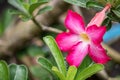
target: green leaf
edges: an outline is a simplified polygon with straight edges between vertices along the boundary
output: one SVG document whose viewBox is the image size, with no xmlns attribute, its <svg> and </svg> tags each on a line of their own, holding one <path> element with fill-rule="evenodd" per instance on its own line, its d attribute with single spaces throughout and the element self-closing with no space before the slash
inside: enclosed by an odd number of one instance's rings
<svg viewBox="0 0 120 80">
<path fill-rule="evenodd" d="M 120 22 L 120 20 L 118 16 L 117 16 L 112 12 L 111 12 L 107 14 L 108 18 L 109 18 L 113 21 L 118 22 Z"/>
<path fill-rule="evenodd" d="M 64 1 L 69 3 L 72 4 L 82 7 L 86 8 L 86 3 L 89 1 L 93 1 L 91 0 L 64 0 Z"/>
<path fill-rule="evenodd" d="M 77 72 L 77 68 L 74 66 L 70 66 L 68 70 L 66 80 L 74 80 L 75 77 Z"/>
<path fill-rule="evenodd" d="M 9 13 L 12 14 L 20 14 L 18 15 L 22 14 L 22 12 L 18 10 L 13 9 L 9 9 Z"/>
<path fill-rule="evenodd" d="M 57 79 L 52 79 L 55 77 L 51 78 L 53 77 L 49 74 L 49 72 L 45 70 L 45 69 L 38 65 L 34 65 L 29 67 L 30 71 L 31 72 L 33 76 L 39 80 L 59 80 Z"/>
<path fill-rule="evenodd" d="M 37 15 L 41 14 L 45 12 L 49 11 L 53 9 L 54 8 L 50 6 L 46 6 L 44 7 L 39 10 Z"/>
<path fill-rule="evenodd" d="M 106 0 L 97 0 L 95 1 L 104 5 L 106 5 L 107 1 L 106 3 Z"/>
<path fill-rule="evenodd" d="M 16 8 L 26 14 L 28 14 L 27 10 L 24 8 L 23 3 L 22 1 L 18 0 L 8 0 L 9 3 Z"/>
<path fill-rule="evenodd" d="M 37 3 L 38 0 L 29 0 L 29 4 L 32 4 Z"/>
<path fill-rule="evenodd" d="M 112 10 L 114 13 L 115 14 L 120 18 L 120 11 L 118 10 Z"/>
<path fill-rule="evenodd" d="M 42 67 L 48 71 L 49 71 L 50 75 L 51 74 L 56 80 L 57 78 L 53 72 L 52 69 L 53 64 L 45 58 L 41 57 L 39 57 L 37 61 L 38 61 L 38 62 Z"/>
<path fill-rule="evenodd" d="M 112 23 L 110 19 L 108 18 L 107 18 L 103 21 L 102 25 L 107 27 L 107 31 L 108 30 L 112 27 Z"/>
<path fill-rule="evenodd" d="M 33 17 L 30 15 L 26 15 L 22 14 L 18 16 L 23 20 L 21 21 L 27 21 L 31 19 Z"/>
<path fill-rule="evenodd" d="M 117 7 L 120 6 L 120 0 L 116 0 L 115 6 Z"/>
<path fill-rule="evenodd" d="M 10 20 L 14 18 L 9 12 L 9 9 L 6 9 L 6 11 L 5 9 L 1 15 L 0 24 L 0 36 L 4 33 L 5 29 L 10 25 L 13 20 Z"/>
<path fill-rule="evenodd" d="M 49 47 L 56 62 L 59 69 L 62 74 L 66 75 L 66 66 L 65 65 L 63 56 L 55 41 L 53 38 L 54 37 L 48 36 L 47 36 L 43 38 L 45 42 L 48 46 Z"/>
<path fill-rule="evenodd" d="M 53 66 L 51 62 L 46 59 L 42 57 L 40 57 L 39 56 L 38 61 L 39 64 L 50 72 L 51 72 L 52 66 Z"/>
<path fill-rule="evenodd" d="M 101 70 L 104 69 L 104 65 L 100 64 L 94 64 L 90 66 L 84 69 L 84 70 L 79 73 L 78 74 L 75 79 L 76 80 L 84 80 L 96 73 Z"/>
<path fill-rule="evenodd" d="M 9 73 L 8 69 L 7 64 L 6 62 L 1 60 L 0 63 L 0 80 L 10 80 L 9 77 Z"/>
<path fill-rule="evenodd" d="M 93 63 L 90 57 L 88 56 L 86 56 L 79 67 L 78 68 L 78 73 L 85 69 L 86 68 L 93 64 Z"/>
<path fill-rule="evenodd" d="M 28 71 L 26 67 L 27 66 L 21 65 L 11 64 L 9 65 L 10 75 L 10 80 L 27 80 L 28 76 Z"/>
<path fill-rule="evenodd" d="M 93 1 L 90 1 L 86 3 L 86 7 L 90 8 L 94 8 L 98 10 L 99 10 L 103 9 L 103 5 L 97 2 Z"/>
<path fill-rule="evenodd" d="M 61 79 L 59 80 L 65 80 L 65 78 L 64 74 L 61 73 L 57 68 L 58 67 L 53 66 L 52 69 L 56 75 Z"/>
<path fill-rule="evenodd" d="M 120 3 L 116 8 L 116 10 L 120 10 Z"/>
<path fill-rule="evenodd" d="M 29 13 L 32 14 L 35 9 L 41 5 L 47 3 L 49 1 L 47 0 L 43 0 L 39 1 L 36 3 L 30 5 L 29 9 Z"/>
</svg>

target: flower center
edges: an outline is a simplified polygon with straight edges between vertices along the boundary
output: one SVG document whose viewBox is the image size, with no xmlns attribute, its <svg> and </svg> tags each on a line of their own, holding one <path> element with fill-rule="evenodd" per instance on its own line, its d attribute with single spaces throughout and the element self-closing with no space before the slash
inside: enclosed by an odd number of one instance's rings
<svg viewBox="0 0 120 80">
<path fill-rule="evenodd" d="M 88 43 L 89 39 L 89 38 L 87 34 L 85 33 L 81 33 L 80 36 L 83 41 L 87 41 Z"/>
</svg>

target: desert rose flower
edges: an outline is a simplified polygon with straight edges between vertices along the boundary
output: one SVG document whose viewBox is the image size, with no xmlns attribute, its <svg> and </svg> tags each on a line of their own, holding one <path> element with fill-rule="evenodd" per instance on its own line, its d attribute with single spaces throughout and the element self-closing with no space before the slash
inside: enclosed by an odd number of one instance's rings
<svg viewBox="0 0 120 80">
<path fill-rule="evenodd" d="M 85 27 L 84 22 L 82 18 L 78 13 L 74 12 L 71 10 L 69 10 L 67 16 L 65 20 L 65 25 L 68 30 L 69 30 L 68 32 L 64 32 L 57 35 L 56 40 L 58 44 L 58 45 L 62 51 L 68 52 L 68 54 L 66 58 L 66 59 L 69 64 L 69 65 L 73 65 L 77 67 L 79 66 L 87 54 L 91 57 L 94 62 L 103 64 L 109 61 L 110 58 L 107 55 L 105 50 L 101 45 L 101 41 L 102 43 L 103 36 L 106 31 L 106 27 L 104 26 L 100 26 L 105 17 L 105 12 L 109 9 L 109 5 L 108 5 L 100 12 L 96 14 L 98 15 L 95 15 L 95 16 L 87 26 L 88 27 Z"/>
</svg>

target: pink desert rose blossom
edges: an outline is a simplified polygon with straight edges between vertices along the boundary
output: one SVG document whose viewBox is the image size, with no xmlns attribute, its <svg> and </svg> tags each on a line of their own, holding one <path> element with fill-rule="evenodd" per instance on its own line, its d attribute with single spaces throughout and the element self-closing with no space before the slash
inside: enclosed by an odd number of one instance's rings
<svg viewBox="0 0 120 80">
<path fill-rule="evenodd" d="M 100 12 L 96 14 L 98 15 L 95 15 L 95 16 L 88 25 L 89 26 L 85 27 L 83 20 L 81 16 L 75 12 L 74 12 L 71 10 L 69 10 L 67 16 L 65 20 L 65 24 L 66 28 L 70 31 L 68 32 L 64 32 L 57 35 L 56 40 L 58 44 L 58 45 L 62 51 L 67 51 L 68 53 L 67 57 L 66 58 L 66 59 L 69 64 L 69 65 L 73 65 L 77 67 L 79 66 L 87 54 L 91 57 L 94 62 L 103 64 L 109 61 L 110 59 L 107 55 L 105 50 L 104 49 L 101 45 L 102 40 L 103 36 L 106 31 L 106 27 L 104 26 L 100 26 L 102 22 L 103 21 L 105 16 L 105 12 L 109 9 L 108 5 Z"/>
</svg>

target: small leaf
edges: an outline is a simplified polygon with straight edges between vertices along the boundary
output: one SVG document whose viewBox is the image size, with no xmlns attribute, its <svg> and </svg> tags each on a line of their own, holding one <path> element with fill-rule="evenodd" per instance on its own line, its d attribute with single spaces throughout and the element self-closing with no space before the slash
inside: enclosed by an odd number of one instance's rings
<svg viewBox="0 0 120 80">
<path fill-rule="evenodd" d="M 43 0 L 39 1 L 36 3 L 30 5 L 29 9 L 29 13 L 32 14 L 35 9 L 41 5 L 47 3 L 49 1 L 47 0 Z"/>
<path fill-rule="evenodd" d="M 37 15 L 38 15 L 51 10 L 54 9 L 50 6 L 46 6 L 44 7 L 39 10 Z"/>
<path fill-rule="evenodd" d="M 54 66 L 53 68 L 52 66 L 52 69 L 56 75 L 61 79 L 59 80 L 65 80 L 65 78 L 64 74 L 63 74 L 57 69 L 58 68 Z"/>
<path fill-rule="evenodd" d="M 74 80 L 75 77 L 77 72 L 77 68 L 74 66 L 70 66 L 68 70 L 66 80 Z"/>
<path fill-rule="evenodd" d="M 26 67 L 27 66 L 21 65 L 11 64 L 9 65 L 10 75 L 10 80 L 27 80 L 28 76 L 28 71 Z"/>
<path fill-rule="evenodd" d="M 61 52 L 56 43 L 54 39 L 52 38 L 54 37 L 48 36 L 43 38 L 45 42 L 48 46 L 49 47 L 56 62 L 59 69 L 62 74 L 66 75 L 66 67 L 64 61 L 64 59 Z"/>
<path fill-rule="evenodd" d="M 82 7 L 86 8 L 86 3 L 89 1 L 94 1 L 92 0 L 64 0 L 64 1 L 69 3 L 72 4 Z"/>
<path fill-rule="evenodd" d="M 51 72 L 52 66 L 53 66 L 51 62 L 46 59 L 42 57 L 40 57 L 39 56 L 38 61 L 39 64 L 50 72 Z"/>
<path fill-rule="evenodd" d="M 104 67 L 102 64 L 94 64 L 86 68 L 82 71 L 79 73 L 78 74 L 75 79 L 76 80 L 84 80 L 96 73 L 101 70 L 105 68 Z"/>
<path fill-rule="evenodd" d="M 103 5 L 97 2 L 93 1 L 90 1 L 86 3 L 86 7 L 90 8 L 94 8 L 98 10 L 99 10 L 103 9 Z"/>
<path fill-rule="evenodd" d="M 7 64 L 6 62 L 1 60 L 0 63 L 0 80 L 10 80 L 9 77 L 9 73 L 8 69 Z"/>
</svg>

